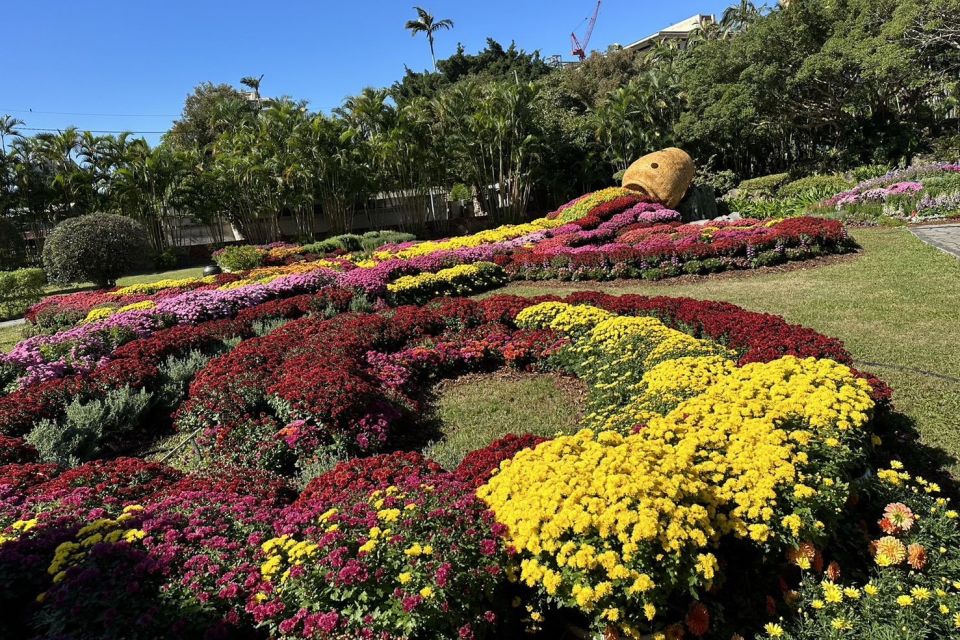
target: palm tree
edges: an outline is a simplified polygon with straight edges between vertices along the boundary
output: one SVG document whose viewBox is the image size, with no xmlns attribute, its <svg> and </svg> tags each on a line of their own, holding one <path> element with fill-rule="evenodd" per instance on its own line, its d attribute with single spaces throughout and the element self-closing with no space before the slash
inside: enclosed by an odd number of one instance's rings
<svg viewBox="0 0 960 640">
<path fill-rule="evenodd" d="M 258 110 L 259 110 L 261 98 L 259 90 L 264 75 L 262 73 L 260 77 L 246 76 L 240 79 L 240 83 L 253 91 Z"/>
<path fill-rule="evenodd" d="M 720 24 L 724 31 L 729 34 L 742 31 L 761 16 L 761 10 L 751 0 L 740 0 L 738 4 L 733 5 L 727 8 L 724 12 L 721 19 Z"/>
<path fill-rule="evenodd" d="M 0 150 L 5 149 L 5 136 L 18 136 L 21 134 L 17 131 L 17 127 L 24 125 L 25 122 L 8 114 L 4 114 L 0 119 Z"/>
<path fill-rule="evenodd" d="M 414 20 L 410 20 L 405 24 L 405 29 L 409 30 L 414 38 L 417 34 L 422 32 L 426 34 L 430 47 L 434 70 L 436 72 L 437 68 L 434 50 L 434 33 L 442 29 L 447 30 L 452 29 L 454 25 L 453 21 L 449 19 L 444 19 L 439 21 L 435 21 L 435 17 L 430 13 L 419 6 L 414 7 L 418 14 L 418 19 Z"/>
</svg>

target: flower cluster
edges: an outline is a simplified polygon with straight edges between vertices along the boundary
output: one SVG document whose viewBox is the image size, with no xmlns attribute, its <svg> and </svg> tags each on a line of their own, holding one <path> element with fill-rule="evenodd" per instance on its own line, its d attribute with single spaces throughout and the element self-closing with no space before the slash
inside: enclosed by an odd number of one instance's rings
<svg viewBox="0 0 960 640">
<path fill-rule="evenodd" d="M 824 527 L 848 497 L 848 486 L 870 445 L 868 422 L 874 407 L 868 383 L 832 360 L 786 358 L 736 367 L 723 348 L 676 331 L 651 318 L 619 316 L 595 307 L 548 302 L 521 311 L 516 322 L 522 326 L 548 326 L 572 337 L 560 359 L 590 384 L 595 421 L 627 432 L 585 430 L 518 453 L 479 492 L 510 532 L 508 540 L 522 555 L 521 580 L 551 600 L 584 610 L 600 631 L 612 622 L 630 635 L 650 626 L 671 595 L 698 586 L 704 593 L 712 588 L 720 566 L 721 542 L 731 537 L 746 539 L 764 548 L 784 548 Z"/>
<path fill-rule="evenodd" d="M 864 202 L 877 201 L 882 202 L 894 196 L 917 193 L 923 189 L 923 185 L 918 182 L 898 182 L 886 187 L 878 187 L 864 190 L 856 189 L 838 195 L 824 202 L 825 206 L 833 206 L 840 208 Z"/>
<path fill-rule="evenodd" d="M 803 614 L 783 626 L 783 637 L 798 640 L 813 640 L 856 628 L 869 628 L 875 636 L 907 637 L 927 635 L 934 637 L 955 637 L 960 631 L 960 555 L 956 542 L 960 537 L 957 512 L 951 508 L 950 500 L 940 495 L 940 487 L 935 483 L 907 472 L 901 463 L 894 461 L 889 469 L 878 470 L 879 483 L 871 487 L 874 496 L 863 511 L 880 516 L 871 523 L 862 522 L 859 555 L 848 556 L 840 563 L 833 561 L 827 569 L 806 566 L 799 584 L 794 589 L 785 583 L 780 597 L 786 610 Z M 868 579 L 857 584 L 848 575 L 867 574 Z"/>
<path fill-rule="evenodd" d="M 321 498 L 319 505 L 309 498 L 288 509 L 283 520 L 303 523 L 261 544 L 264 560 L 260 568 L 262 579 L 248 609 L 258 622 L 269 627 L 274 634 L 289 637 L 311 637 L 361 632 L 392 636 L 398 632 L 423 637 L 480 637 L 497 628 L 506 607 L 506 555 L 498 539 L 504 531 L 473 493 L 473 487 L 448 474 L 412 473 L 401 477 L 396 468 L 393 483 L 371 491 L 370 486 L 383 486 L 372 476 L 348 493 Z M 312 515 L 308 520 L 296 514 L 304 510 Z"/>
<path fill-rule="evenodd" d="M 275 301 L 240 311 L 235 320 L 222 320 L 160 330 L 145 338 L 134 340 L 116 349 L 107 361 L 89 375 L 71 374 L 26 386 L 0 398 L 0 435 L 23 436 L 44 419 L 54 419 L 63 414 L 68 404 L 75 399 L 90 401 L 102 399 L 109 391 L 129 386 L 135 389 L 153 390 L 159 382 L 161 364 L 170 358 L 182 357 L 193 351 L 215 351 L 228 338 L 252 336 L 252 325 L 258 321 L 280 318 L 298 318 L 313 310 L 323 310 L 330 307 L 337 311 L 347 310 L 353 295 L 337 288 L 328 288 L 315 295 L 303 295 Z"/>
<path fill-rule="evenodd" d="M 502 268 L 495 264 L 487 262 L 480 262 L 470 265 L 461 265 L 441 270 L 435 273 L 425 272 L 416 276 L 402 276 L 387 287 L 390 301 L 396 304 L 422 304 L 437 297 L 469 295 L 500 286 L 508 280 Z"/>
</svg>

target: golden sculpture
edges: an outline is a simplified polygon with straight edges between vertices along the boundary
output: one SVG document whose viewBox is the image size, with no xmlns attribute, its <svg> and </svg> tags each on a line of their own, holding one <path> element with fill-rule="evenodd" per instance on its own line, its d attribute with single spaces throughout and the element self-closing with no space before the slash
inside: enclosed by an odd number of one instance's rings
<svg viewBox="0 0 960 640">
<path fill-rule="evenodd" d="M 668 148 L 642 157 L 633 163 L 623 175 L 622 187 L 646 194 L 671 209 L 679 205 L 692 183 L 694 175 L 694 165 L 691 157 L 680 148 Z"/>
</svg>

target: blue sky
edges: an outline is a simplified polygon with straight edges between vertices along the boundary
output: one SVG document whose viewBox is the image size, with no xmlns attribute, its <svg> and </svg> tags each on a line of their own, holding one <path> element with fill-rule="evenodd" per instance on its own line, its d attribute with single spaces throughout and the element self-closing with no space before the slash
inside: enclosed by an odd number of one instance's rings
<svg viewBox="0 0 960 640">
<path fill-rule="evenodd" d="M 73 124 L 83 129 L 165 131 L 181 109 L 185 96 L 197 83 L 208 81 L 236 84 L 241 76 L 265 74 L 261 93 L 308 99 L 312 108 L 328 110 L 366 86 L 387 86 L 404 74 L 404 64 L 418 71 L 432 66 L 425 37 L 412 38 L 402 25 L 415 14 L 412 0 L 277 1 L 141 0 L 32 0 L 7 3 L 5 10 L 7 70 L 0 94 L 0 113 L 9 113 L 27 121 L 27 127 L 62 128 Z M 542 0 L 535 2 L 500 0 L 418 0 L 437 17 L 454 19 L 456 29 L 437 34 L 437 59 L 451 55 L 461 41 L 469 53 L 481 49 L 488 35 L 507 45 L 512 40 L 528 51 L 539 49 L 543 55 L 560 54 L 569 59 L 569 34 L 594 8 L 593 0 Z M 610 43 L 626 44 L 697 13 L 718 14 L 733 0 L 675 0 L 671 2 L 604 0 L 590 47 L 603 50 Z M 160 134 L 143 134 L 155 144 Z"/>
</svg>

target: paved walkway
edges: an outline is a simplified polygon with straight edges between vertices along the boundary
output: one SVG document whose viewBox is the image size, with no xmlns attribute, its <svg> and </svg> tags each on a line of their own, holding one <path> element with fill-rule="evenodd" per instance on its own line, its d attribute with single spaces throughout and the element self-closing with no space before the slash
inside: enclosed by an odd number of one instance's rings
<svg viewBox="0 0 960 640">
<path fill-rule="evenodd" d="M 960 258 L 960 224 L 946 224 L 942 225 L 915 227 L 910 230 L 921 240 L 955 257 Z"/>
<path fill-rule="evenodd" d="M 24 318 L 20 318 L 12 320 L 0 322 L 0 328 L 5 328 L 13 326 L 17 326 L 25 323 Z"/>
</svg>

